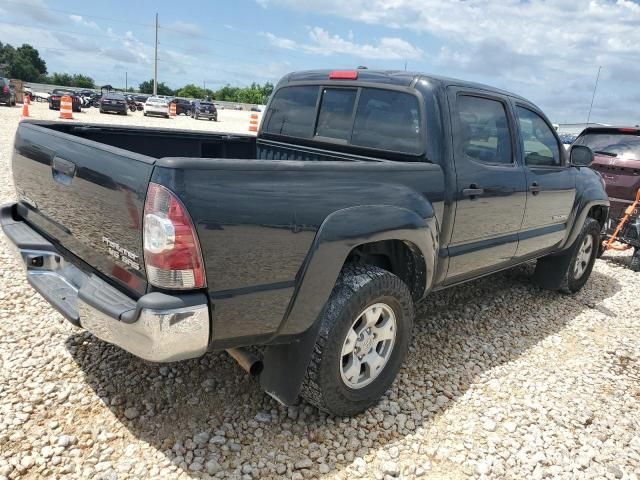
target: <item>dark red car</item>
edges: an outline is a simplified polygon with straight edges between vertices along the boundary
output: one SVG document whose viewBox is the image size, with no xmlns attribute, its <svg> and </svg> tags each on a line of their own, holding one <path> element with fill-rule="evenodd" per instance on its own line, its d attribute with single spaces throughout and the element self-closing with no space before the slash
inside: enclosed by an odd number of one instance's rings
<svg viewBox="0 0 640 480">
<path fill-rule="evenodd" d="M 606 226 L 606 234 L 611 235 L 619 221 L 624 215 L 627 207 L 632 204 L 640 187 L 640 127 L 589 127 L 583 131 L 573 144 L 589 146 L 594 153 L 594 161 L 591 167 L 599 172 L 606 184 L 606 190 L 611 203 L 609 220 Z M 634 247 L 634 255 L 631 266 L 635 271 L 640 271 L 640 206 L 638 206 L 619 236 L 619 240 Z"/>
<path fill-rule="evenodd" d="M 72 112 L 81 112 L 81 100 L 79 96 L 73 90 L 59 89 L 55 89 L 50 95 L 48 101 L 50 110 L 60 110 L 60 101 L 63 95 L 69 95 L 72 99 Z"/>
</svg>

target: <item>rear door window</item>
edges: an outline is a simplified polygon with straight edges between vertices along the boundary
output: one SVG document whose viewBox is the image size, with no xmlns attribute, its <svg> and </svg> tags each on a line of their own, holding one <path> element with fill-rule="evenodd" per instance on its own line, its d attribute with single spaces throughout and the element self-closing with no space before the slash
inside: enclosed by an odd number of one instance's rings
<svg viewBox="0 0 640 480">
<path fill-rule="evenodd" d="M 460 144 L 464 155 L 478 161 L 490 164 L 508 165 L 513 163 L 512 142 L 508 119 L 504 104 L 497 100 L 467 95 L 460 95 L 457 100 L 458 116 L 458 123 L 460 131 Z"/>
<path fill-rule="evenodd" d="M 640 160 L 640 137 L 638 133 L 630 134 L 606 132 L 607 133 L 588 133 L 579 137 L 574 144 L 579 145 L 583 145 L 589 147 L 594 153 L 623 159 Z"/>
<path fill-rule="evenodd" d="M 313 129 L 315 121 L 315 112 L 319 86 L 301 86 L 299 87 L 286 87 L 278 91 L 270 106 L 268 117 L 265 122 L 265 132 L 279 135 L 283 135 L 295 137 L 310 138 L 313 133 Z"/>
</svg>

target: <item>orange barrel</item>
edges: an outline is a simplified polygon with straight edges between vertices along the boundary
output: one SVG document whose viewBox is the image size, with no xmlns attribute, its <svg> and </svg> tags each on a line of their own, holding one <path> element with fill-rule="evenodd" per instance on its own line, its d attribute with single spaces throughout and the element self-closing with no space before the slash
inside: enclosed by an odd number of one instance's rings
<svg viewBox="0 0 640 480">
<path fill-rule="evenodd" d="M 72 98 L 68 95 L 63 95 L 60 100 L 60 114 L 59 119 L 73 119 L 72 108 Z"/>
<path fill-rule="evenodd" d="M 253 132 L 257 132 L 258 124 L 258 114 L 254 113 L 250 115 L 249 126 L 249 131 Z"/>
</svg>

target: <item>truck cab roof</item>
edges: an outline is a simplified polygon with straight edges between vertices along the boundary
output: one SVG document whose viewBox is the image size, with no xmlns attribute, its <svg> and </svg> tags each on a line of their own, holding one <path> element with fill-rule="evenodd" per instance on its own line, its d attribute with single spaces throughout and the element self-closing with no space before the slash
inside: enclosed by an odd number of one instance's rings
<svg viewBox="0 0 640 480">
<path fill-rule="evenodd" d="M 331 80 L 333 82 L 345 82 L 354 81 L 360 83 L 377 83 L 403 87 L 417 86 L 419 81 L 425 81 L 426 85 L 445 87 L 455 85 L 455 86 L 472 88 L 505 95 L 527 101 L 525 98 L 511 92 L 480 83 L 426 73 L 400 70 L 372 70 L 366 69 L 338 70 L 323 69 L 319 70 L 312 70 L 292 72 L 283 77 L 278 86 L 282 86 L 287 83 L 310 82 L 323 82 Z M 331 79 L 330 77 L 335 72 L 352 73 L 357 77 L 348 80 L 342 79 Z"/>
</svg>

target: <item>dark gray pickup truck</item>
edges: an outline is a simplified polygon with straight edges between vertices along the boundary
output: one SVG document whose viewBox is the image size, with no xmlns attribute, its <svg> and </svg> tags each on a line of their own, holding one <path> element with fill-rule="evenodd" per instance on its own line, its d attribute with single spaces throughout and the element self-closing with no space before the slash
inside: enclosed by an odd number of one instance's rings
<svg viewBox="0 0 640 480">
<path fill-rule="evenodd" d="M 12 163 L 18 202 L 2 207 L 0 218 L 5 235 L 18 247 L 30 284 L 75 325 L 144 359 L 166 363 L 200 356 L 211 350 L 226 350 L 248 370 L 258 375 L 264 390 L 283 403 L 292 403 L 299 394 L 320 408 L 338 415 L 352 415 L 372 405 L 391 385 L 402 364 L 410 342 L 415 303 L 429 293 L 536 259 L 535 281 L 543 287 L 575 293 L 587 282 L 610 206 L 599 175 L 587 167 L 594 157 L 586 146 L 575 147 L 567 154 L 548 120 L 536 106 L 521 97 L 483 85 L 407 72 L 352 70 L 290 73 L 279 82 L 264 114 L 257 137 L 250 136 L 73 123 L 23 121 L 17 131 Z"/>
</svg>

